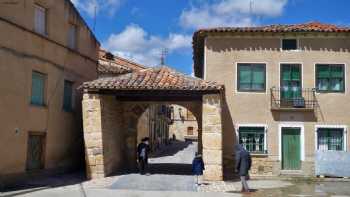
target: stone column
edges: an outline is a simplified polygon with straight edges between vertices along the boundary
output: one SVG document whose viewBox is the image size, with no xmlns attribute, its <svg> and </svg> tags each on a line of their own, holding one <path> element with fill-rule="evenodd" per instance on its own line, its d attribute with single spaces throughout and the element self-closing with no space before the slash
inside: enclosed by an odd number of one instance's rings
<svg viewBox="0 0 350 197">
<path fill-rule="evenodd" d="M 202 129 L 203 158 L 205 164 L 204 179 L 211 181 L 218 181 L 223 180 L 223 175 L 222 142 L 222 131 L 221 108 L 221 98 L 220 94 L 209 94 L 203 96 L 202 123 L 203 124 Z"/>
<path fill-rule="evenodd" d="M 86 167 L 87 177 L 90 179 L 101 178 L 105 176 L 104 168 L 103 151 L 102 134 L 101 101 L 101 97 L 97 94 L 91 94 L 85 93 L 83 97 L 82 105 L 83 117 L 84 138 L 85 146 Z"/>
</svg>

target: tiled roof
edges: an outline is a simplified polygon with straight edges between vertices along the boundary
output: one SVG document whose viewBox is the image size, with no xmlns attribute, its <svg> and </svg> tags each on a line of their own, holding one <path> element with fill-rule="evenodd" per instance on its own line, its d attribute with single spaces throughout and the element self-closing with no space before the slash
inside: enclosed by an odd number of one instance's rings
<svg viewBox="0 0 350 197">
<path fill-rule="evenodd" d="M 135 70 L 138 70 L 147 68 L 147 67 L 134 62 L 117 56 L 113 55 L 110 53 L 100 49 L 99 56 L 98 73 L 101 74 L 122 74 L 131 72 Z"/>
<path fill-rule="evenodd" d="M 205 32 L 350 32 L 350 28 L 348 27 L 342 27 L 330 24 L 326 24 L 317 22 L 312 22 L 308 23 L 300 24 L 282 25 L 280 24 L 274 25 L 263 26 L 251 27 L 221 27 L 215 28 L 201 29 L 196 32 L 196 33 Z"/>
<path fill-rule="evenodd" d="M 343 27 L 330 24 L 326 24 L 318 22 L 311 22 L 307 23 L 300 24 L 282 25 L 281 24 L 275 25 L 262 26 L 252 27 L 220 27 L 214 28 L 200 29 L 194 33 L 193 38 L 193 48 L 194 70 L 196 76 L 203 76 L 203 70 L 202 68 L 203 64 L 204 42 L 204 38 L 209 34 L 218 34 L 222 33 L 229 34 L 239 34 L 241 35 L 245 33 L 249 33 L 249 35 L 254 35 L 260 33 L 268 33 L 272 34 L 287 33 L 330 33 L 328 34 L 335 33 L 346 33 L 349 35 L 350 31 L 350 27 Z"/>
<path fill-rule="evenodd" d="M 223 86 L 216 83 L 207 81 L 197 78 L 187 76 L 170 68 L 165 66 L 156 67 L 139 70 L 129 73 L 121 75 L 109 77 L 103 77 L 93 81 L 89 82 L 85 82 L 82 86 L 83 89 L 88 90 L 174 90 L 207 91 L 218 91 L 224 88 Z"/>
</svg>

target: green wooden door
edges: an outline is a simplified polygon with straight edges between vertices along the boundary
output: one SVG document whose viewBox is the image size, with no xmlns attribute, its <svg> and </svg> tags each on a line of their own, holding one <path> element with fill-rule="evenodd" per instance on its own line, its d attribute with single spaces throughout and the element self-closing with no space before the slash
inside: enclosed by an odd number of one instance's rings
<svg viewBox="0 0 350 197">
<path fill-rule="evenodd" d="M 302 97 L 301 92 L 301 65 L 297 64 L 282 64 L 281 67 L 281 104 L 288 105 L 292 105 L 293 101 L 293 99 Z"/>
<path fill-rule="evenodd" d="M 26 167 L 28 171 L 43 169 L 43 156 L 44 142 L 45 138 L 44 135 L 34 135 L 30 134 L 28 140 L 27 160 Z"/>
<path fill-rule="evenodd" d="M 282 169 L 287 170 L 299 170 L 301 166 L 301 157 L 300 153 L 301 148 L 300 143 L 300 128 L 282 128 Z"/>
</svg>

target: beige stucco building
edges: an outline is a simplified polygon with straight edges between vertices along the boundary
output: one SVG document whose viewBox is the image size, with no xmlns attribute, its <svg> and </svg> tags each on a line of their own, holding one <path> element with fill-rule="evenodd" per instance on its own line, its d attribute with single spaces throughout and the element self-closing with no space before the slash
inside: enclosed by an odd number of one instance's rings
<svg viewBox="0 0 350 197">
<path fill-rule="evenodd" d="M 197 121 L 195 117 L 190 110 L 182 106 L 176 105 L 172 105 L 171 108 L 171 123 L 169 127 L 169 138 L 182 141 L 189 140 L 197 140 L 198 138 L 198 125 Z"/>
<path fill-rule="evenodd" d="M 196 76 L 206 80 L 215 81 L 225 85 L 225 93 L 222 112 L 223 124 L 223 157 L 224 175 L 232 175 L 234 162 L 233 155 L 233 145 L 238 142 L 251 152 L 253 156 L 252 174 L 267 176 L 289 174 L 303 176 L 315 176 L 315 152 L 319 150 L 340 151 L 348 151 L 350 147 L 348 142 L 350 121 L 349 92 L 350 76 L 350 29 L 331 25 L 316 23 L 309 23 L 297 25 L 275 25 L 263 27 L 239 28 L 221 28 L 205 29 L 197 31 L 194 36 L 194 66 Z"/>
<path fill-rule="evenodd" d="M 74 169 L 82 164 L 83 145 L 81 111 L 81 93 L 75 89 L 83 82 L 97 78 L 97 64 L 99 43 L 69 0 L 28 0 L 24 1 L 11 1 L 1 3 L 0 10 L 0 85 L 1 92 L 0 101 L 0 116 L 1 120 L 0 139 L 0 181 L 10 182 L 13 180 L 43 173 L 54 173 Z"/>
</svg>

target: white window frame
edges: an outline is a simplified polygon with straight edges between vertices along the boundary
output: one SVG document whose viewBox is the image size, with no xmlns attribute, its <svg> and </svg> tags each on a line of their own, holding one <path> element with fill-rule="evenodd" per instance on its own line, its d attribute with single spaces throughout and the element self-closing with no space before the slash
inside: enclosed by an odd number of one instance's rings
<svg viewBox="0 0 350 197">
<path fill-rule="evenodd" d="M 318 129 L 326 128 L 333 129 L 331 128 L 338 129 L 343 129 L 343 151 L 347 151 L 347 126 L 345 125 L 315 125 L 315 151 L 318 151 Z"/>
<path fill-rule="evenodd" d="M 236 124 L 235 131 L 237 138 L 236 143 L 239 144 L 239 131 L 240 127 L 263 127 L 264 129 L 264 152 L 266 153 L 260 154 L 258 152 L 258 155 L 265 155 L 269 153 L 268 151 L 267 142 L 267 132 L 268 128 L 267 124 Z"/>
<path fill-rule="evenodd" d="M 305 161 L 305 144 L 304 135 L 305 131 L 304 124 L 300 122 L 291 122 L 287 123 L 283 123 L 279 124 L 278 131 L 278 138 L 279 152 L 279 156 L 278 154 L 279 161 L 282 161 L 282 128 L 300 128 L 300 139 L 301 145 L 300 149 L 301 161 Z"/>
<path fill-rule="evenodd" d="M 47 13 L 47 9 L 44 7 L 37 4 L 35 4 L 34 7 L 34 31 L 37 33 L 42 35 L 47 36 L 48 33 L 46 32 L 48 31 L 47 26 L 47 18 L 48 20 Z M 40 25 L 41 24 L 37 24 L 40 22 L 38 21 L 37 21 L 37 10 L 39 10 L 43 12 L 44 14 L 44 24 L 43 24 L 44 26 L 43 33 L 41 29 L 43 27 L 36 27 Z"/>
</svg>

